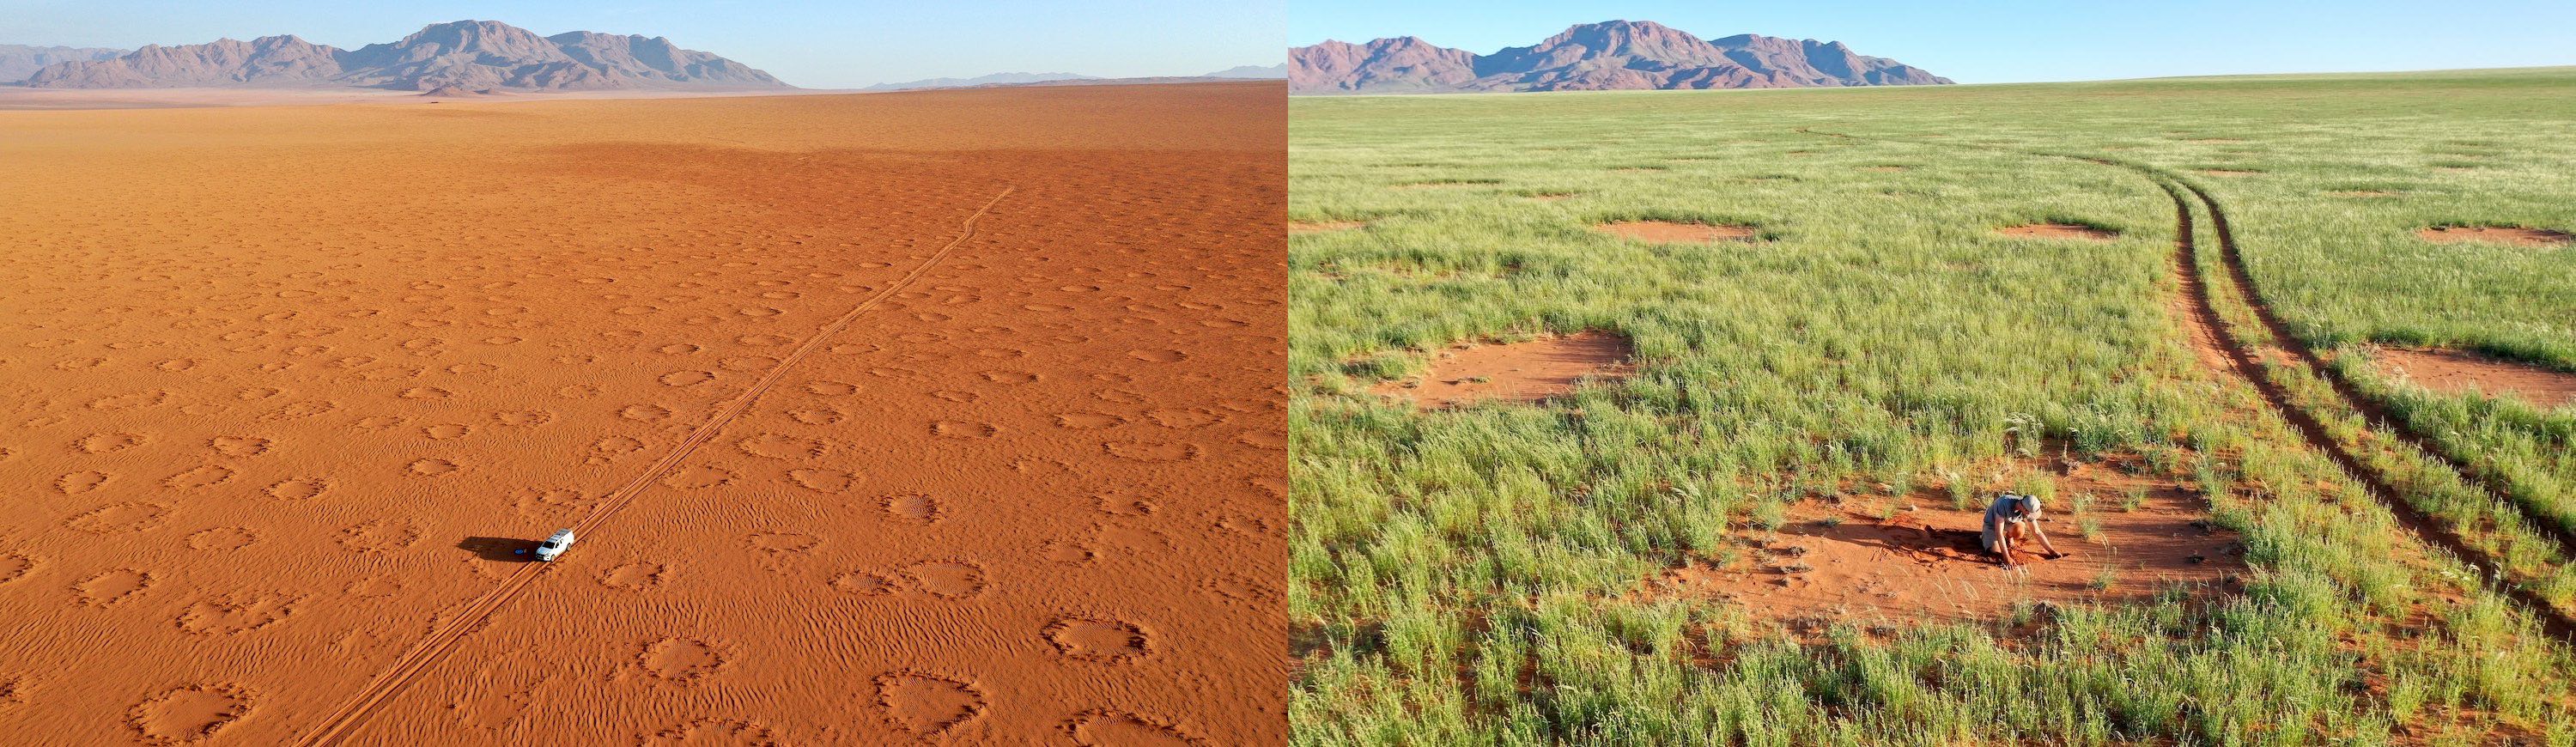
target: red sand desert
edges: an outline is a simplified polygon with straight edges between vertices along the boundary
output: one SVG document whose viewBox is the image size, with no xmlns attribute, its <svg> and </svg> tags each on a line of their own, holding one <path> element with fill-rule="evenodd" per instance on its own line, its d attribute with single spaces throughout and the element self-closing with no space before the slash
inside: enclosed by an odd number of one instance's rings
<svg viewBox="0 0 2576 747">
<path fill-rule="evenodd" d="M 0 610 L 0 734 L 48 744 L 1256 743 L 1284 739 L 1283 339 L 1284 99 L 1276 82 L 783 97 L 0 112 L 0 253 Z M 582 537 L 558 563 L 532 563 L 521 551 L 562 526 Z"/>
</svg>

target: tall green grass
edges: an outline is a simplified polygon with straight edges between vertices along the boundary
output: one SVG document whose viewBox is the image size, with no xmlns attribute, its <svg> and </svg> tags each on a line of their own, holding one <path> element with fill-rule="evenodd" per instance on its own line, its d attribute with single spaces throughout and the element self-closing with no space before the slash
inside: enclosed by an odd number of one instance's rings
<svg viewBox="0 0 2576 747">
<path fill-rule="evenodd" d="M 2571 164 L 2576 73 L 2545 71 L 2424 79 L 2397 76 L 1868 90 L 1299 99 L 1292 107 L 1292 218 L 1369 221 L 1368 227 L 1292 238 L 1293 528 L 1290 609 L 1301 663 L 1290 715 L 1300 744 L 1850 744 L 2071 743 L 2576 742 L 2568 651 L 2533 634 L 2527 615 L 2481 588 L 2478 570 L 2428 551 L 2240 388 L 2198 363 L 2171 318 L 2172 205 L 2154 185 L 2116 168 L 2004 152 L 1819 137 L 1801 129 L 2104 154 L 2176 167 L 2257 167 L 2263 175 L 2205 179 L 2228 204 L 2266 295 L 2318 342 L 2389 339 L 2393 329 L 2438 330 L 2438 342 L 2569 363 L 2576 280 L 2510 264 L 2439 263 L 2473 290 L 2373 279 L 2392 257 L 2425 251 L 2395 238 L 2336 239 L 2354 220 L 2288 224 L 2279 217 L 2331 201 L 2316 191 L 2384 177 L 2378 161 L 2463 157 L 2424 152 L 2454 138 L 2498 142 L 2492 168 L 2518 174 Z M 2204 592 L 2126 608 L 2064 610 L 2028 638 L 1999 627 L 1929 625 L 1882 637 L 1852 628 L 1801 641 L 1718 604 L 1630 595 L 1645 580 L 1691 556 L 1726 553 L 1728 529 L 1859 482 L 1944 486 L 1957 469 L 2030 451 L 2045 438 L 2075 450 L 2171 454 L 2169 469 L 2213 486 L 2217 520 L 2245 534 L 2254 573 L 2242 595 Z M 1636 341 L 1640 374 L 1553 404 L 1419 413 L 1368 394 L 1371 383 L 1413 372 L 1442 344 L 1589 328 L 1616 330 Z M 2576 186 L 2443 171 L 2426 182 L 2463 195 L 2450 203 L 2350 208 L 2397 227 L 2490 206 L 2517 222 L 2569 227 L 2544 197 Z M 1598 234 L 1589 225 L 1631 217 L 1751 224 L 1763 240 L 1713 246 L 1650 245 Z M 2468 446 L 2525 444 L 2526 486 L 2567 483 L 2545 419 Z M 2049 220 L 2120 230 L 2109 243 L 2003 239 L 1993 228 Z M 2546 579 L 2564 564 L 2546 555 L 2525 570 Z M 2542 195 L 2488 203 L 2482 192 Z"/>
</svg>

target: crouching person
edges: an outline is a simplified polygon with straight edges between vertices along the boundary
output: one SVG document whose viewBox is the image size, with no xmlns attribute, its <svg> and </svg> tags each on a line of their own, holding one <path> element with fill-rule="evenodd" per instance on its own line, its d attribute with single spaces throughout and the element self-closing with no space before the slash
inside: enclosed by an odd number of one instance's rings
<svg viewBox="0 0 2576 747">
<path fill-rule="evenodd" d="M 2063 557 L 2038 525 L 2041 509 L 2038 497 L 2006 493 L 1999 496 L 1984 514 L 1981 535 L 1984 549 L 1996 556 L 2005 568 L 2019 568 L 2014 552 L 2022 550 L 2025 538 L 2035 538 L 2051 559 Z"/>
</svg>

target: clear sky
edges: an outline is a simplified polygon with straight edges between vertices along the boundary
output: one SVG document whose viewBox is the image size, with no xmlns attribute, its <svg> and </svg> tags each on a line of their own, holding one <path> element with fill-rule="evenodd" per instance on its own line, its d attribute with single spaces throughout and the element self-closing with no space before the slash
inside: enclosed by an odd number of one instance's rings
<svg viewBox="0 0 2576 747">
<path fill-rule="evenodd" d="M 2039 1 L 1840 0 L 1836 2 L 1728 2 L 1721 0 L 1597 0 L 1580 2 L 1519 0 L 1290 0 L 1289 33 L 1292 46 L 1329 39 L 1356 42 L 1403 34 L 1479 54 L 1535 43 L 1573 24 L 1618 19 L 1655 21 L 1707 39 L 1743 33 L 1843 41 L 1862 54 L 1892 58 L 1965 83 L 2082 80 L 2194 75 L 2576 65 L 2576 0 L 2247 0 Z"/>
<path fill-rule="evenodd" d="M 547 35 L 576 30 L 667 37 L 682 47 L 711 52 L 766 70 L 795 85 L 813 88 L 851 87 L 936 77 L 967 77 L 998 72 L 1067 72 L 1109 77 L 1203 74 L 1240 65 L 1283 62 L 1288 0 L 866 0 L 794 2 L 735 0 L 458 0 L 453 1 L 295 0 L 0 0 L 0 43 L 128 48 L 154 43 L 172 45 L 285 34 L 344 48 L 395 41 L 431 23 L 470 19 L 501 21 Z"/>
</svg>

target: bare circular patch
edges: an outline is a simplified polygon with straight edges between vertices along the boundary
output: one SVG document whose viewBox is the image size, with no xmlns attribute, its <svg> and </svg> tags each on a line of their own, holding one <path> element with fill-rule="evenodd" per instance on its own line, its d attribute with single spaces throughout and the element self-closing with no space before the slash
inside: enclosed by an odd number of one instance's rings
<svg viewBox="0 0 2576 747">
<path fill-rule="evenodd" d="M 2051 474 L 2059 493 L 2042 517 L 2052 548 L 2021 547 L 2012 570 L 1983 546 L 1979 527 L 1985 503 L 1938 500 L 1947 491 L 1859 491 L 1836 502 L 1810 500 L 1788 503 L 1767 528 L 1752 525 L 1738 531 L 1732 553 L 1694 556 L 1646 581 L 1629 598 L 1642 602 L 1683 599 L 1738 606 L 1747 614 L 1808 636 L 1854 620 L 1958 623 L 1995 620 L 2013 614 L 2018 605 L 2038 603 L 2054 606 L 2138 603 L 2180 590 L 2196 595 L 2237 592 L 2245 565 L 2243 540 L 2211 519 L 2208 498 L 2194 485 L 2147 467 L 2141 455 L 2105 454 L 2096 461 L 2037 459 L 1996 462 L 1976 468 L 1995 477 L 1959 478 L 1970 495 L 1990 496 L 2011 484 L 2013 474 Z"/>
<path fill-rule="evenodd" d="M 875 680 L 878 689 L 877 704 L 888 719 L 917 736 L 924 737 L 940 734 L 981 716 L 988 708 L 980 688 L 965 680 L 925 672 L 900 671 L 878 676 Z"/>
<path fill-rule="evenodd" d="M 2370 357 L 2392 373 L 2436 391 L 2456 394 L 2474 391 L 2493 396 L 2517 397 L 2544 408 L 2576 403 L 2576 373 L 2562 372 L 2463 351 L 2432 349 L 2381 348 L 2373 351 Z"/>
<path fill-rule="evenodd" d="M 712 676 L 725 667 L 728 662 L 725 652 L 709 642 L 685 638 L 664 638 L 646 645 L 638 658 L 639 667 L 648 675 L 662 681 L 683 684 L 694 684 Z"/>
<path fill-rule="evenodd" d="M 1415 379 L 1383 382 L 1372 389 L 1378 394 L 1408 396 L 1423 405 L 1438 408 L 1459 407 L 1489 400 L 1519 403 L 1534 403 L 1571 393 L 1586 379 L 1616 379 L 1632 374 L 1633 346 L 1625 336 L 1598 329 L 1571 335 L 1543 337 L 1519 343 L 1460 346 L 1442 351 L 1426 373 Z"/>
<path fill-rule="evenodd" d="M 1126 747 L 1192 747 L 1209 744 L 1207 740 L 1188 733 L 1173 722 L 1133 713 L 1102 709 L 1083 712 L 1064 724 L 1061 729 L 1071 736 L 1074 743 L 1088 747 L 1116 745 Z"/>
<path fill-rule="evenodd" d="M 938 597 L 959 599 L 977 596 L 987 588 L 988 582 L 981 566 L 963 561 L 928 561 L 909 566 L 902 571 L 913 586 Z"/>
<path fill-rule="evenodd" d="M 127 714 L 127 724 L 143 741 L 153 744 L 186 744 L 206 741 L 250 711 L 253 697 L 246 689 L 224 684 L 186 686 L 161 693 L 134 706 Z"/>
<path fill-rule="evenodd" d="M 1052 622 L 1043 629 L 1044 636 L 1066 658 L 1111 663 L 1122 663 L 1142 658 L 1151 653 L 1150 639 L 1140 626 L 1123 620 L 1085 617 L 1065 617 Z"/>
<path fill-rule="evenodd" d="M 1750 226 L 1648 220 L 1611 222 L 1595 225 L 1598 230 L 1625 238 L 1654 243 L 1713 243 L 1723 241 L 1754 241 L 1758 235 L 1756 229 Z"/>
<path fill-rule="evenodd" d="M 2418 238 L 2437 243 L 2481 242 L 2518 246 L 2554 246 L 2576 241 L 2576 235 L 2557 230 L 2506 226 L 2442 226 L 2422 229 L 2417 232 Z"/>
</svg>

